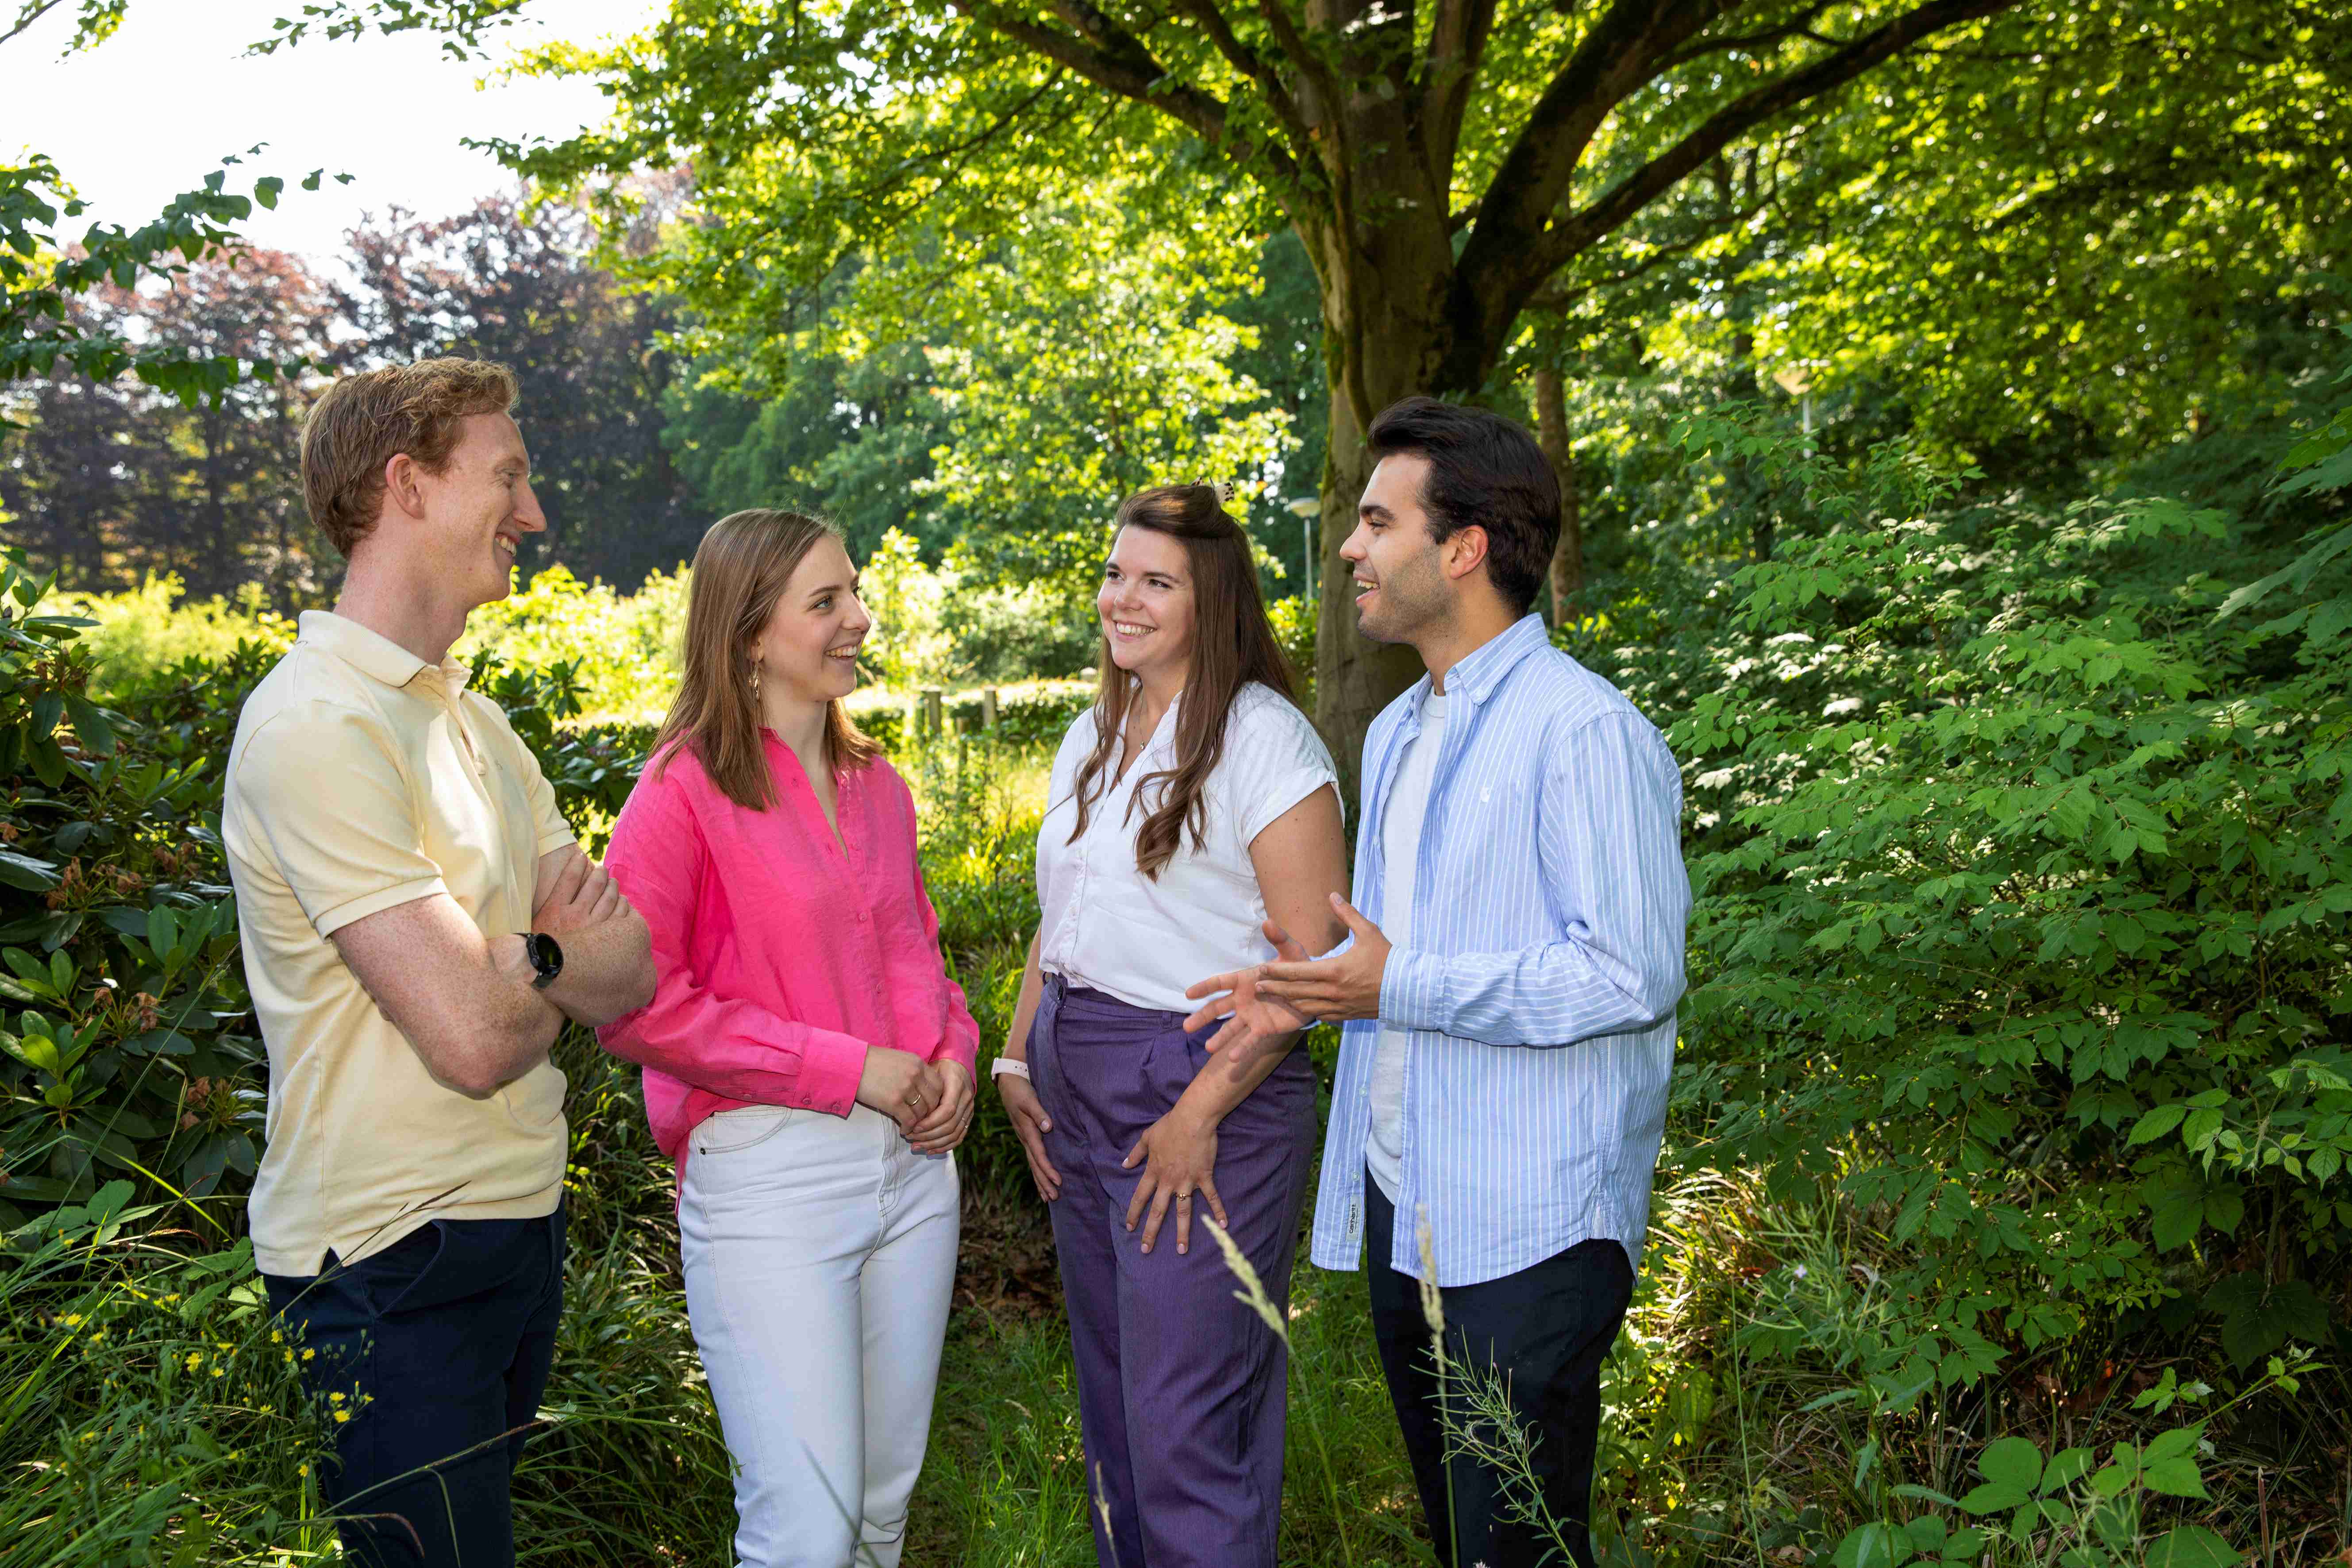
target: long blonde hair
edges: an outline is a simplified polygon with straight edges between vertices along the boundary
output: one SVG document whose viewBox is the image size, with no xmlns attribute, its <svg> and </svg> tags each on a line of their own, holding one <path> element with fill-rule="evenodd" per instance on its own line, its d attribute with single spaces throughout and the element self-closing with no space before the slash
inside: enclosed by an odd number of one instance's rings
<svg viewBox="0 0 2352 1568">
<path fill-rule="evenodd" d="M 753 665 L 749 649 L 763 633 L 793 574 L 819 539 L 840 536 L 828 522 L 782 510 L 756 509 L 730 513 L 706 531 L 692 563 L 681 683 L 655 744 L 656 777 L 660 777 L 679 747 L 690 748 L 716 786 L 746 809 L 765 810 L 777 799 L 761 736 L 761 713 L 750 682 Z M 881 753 L 877 742 L 856 729 L 837 700 L 828 703 L 826 742 L 829 762 L 836 768 L 863 767 Z"/>
</svg>

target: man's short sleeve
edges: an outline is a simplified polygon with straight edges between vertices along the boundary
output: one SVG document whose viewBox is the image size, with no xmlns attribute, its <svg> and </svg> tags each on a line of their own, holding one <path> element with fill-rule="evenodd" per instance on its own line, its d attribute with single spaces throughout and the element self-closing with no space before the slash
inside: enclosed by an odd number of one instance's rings
<svg viewBox="0 0 2352 1568">
<path fill-rule="evenodd" d="M 339 705 L 314 703 L 297 706 L 270 719 L 245 742 L 228 782 L 229 805 L 248 843 L 265 853 L 321 938 L 371 913 L 447 890 L 440 868 L 425 852 L 417 808 L 390 730 L 378 715 Z"/>
<path fill-rule="evenodd" d="M 530 804 L 536 837 L 537 853 L 541 856 L 575 841 L 576 835 L 561 812 L 556 795 L 535 755 L 518 735 L 511 740 L 519 760 L 519 766 Z"/>
</svg>

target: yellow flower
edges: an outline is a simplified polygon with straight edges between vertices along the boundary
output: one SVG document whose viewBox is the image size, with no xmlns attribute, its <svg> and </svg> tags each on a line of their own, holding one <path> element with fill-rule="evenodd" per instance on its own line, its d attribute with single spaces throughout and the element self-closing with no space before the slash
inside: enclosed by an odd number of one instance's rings
<svg viewBox="0 0 2352 1568">
<path fill-rule="evenodd" d="M 332 1392 L 329 1396 L 331 1403 L 338 1405 L 343 1404 L 346 1395 L 340 1392 Z"/>
<path fill-rule="evenodd" d="M 310 1467 L 306 1462 L 298 1466 L 298 1476 L 308 1478 L 310 1472 Z"/>
<path fill-rule="evenodd" d="M 348 1422 L 351 1416 L 351 1412 L 343 1410 L 336 1410 L 333 1414 L 334 1420 L 339 1424 Z"/>
<path fill-rule="evenodd" d="M 202 1358 L 198 1352 L 192 1352 L 185 1358 L 184 1363 L 187 1370 L 191 1372 L 196 1370 L 200 1363 Z"/>
<path fill-rule="evenodd" d="M 313 1359 L 316 1351 L 310 1348 L 304 1348 L 300 1353 L 300 1360 L 306 1363 Z"/>
<path fill-rule="evenodd" d="M 216 1378 L 224 1377 L 225 1373 L 224 1369 L 218 1365 L 215 1365 L 212 1369 L 212 1375 Z"/>
<path fill-rule="evenodd" d="M 270 1340 L 272 1343 L 283 1343 L 282 1331 L 274 1329 L 270 1334 Z"/>
</svg>

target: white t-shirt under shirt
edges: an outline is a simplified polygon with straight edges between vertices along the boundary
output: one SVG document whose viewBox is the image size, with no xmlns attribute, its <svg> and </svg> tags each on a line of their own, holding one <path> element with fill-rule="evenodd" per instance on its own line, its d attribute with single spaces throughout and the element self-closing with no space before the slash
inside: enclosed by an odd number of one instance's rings
<svg viewBox="0 0 2352 1568">
<path fill-rule="evenodd" d="M 1387 798 L 1381 827 L 1384 866 L 1381 930 L 1394 947 L 1409 947 L 1413 940 L 1412 909 L 1416 888 L 1418 852 L 1434 765 L 1444 740 L 1447 698 L 1433 689 L 1423 700 L 1419 733 L 1408 745 Z M 1401 1181 L 1405 1065 L 1408 1033 L 1382 1023 L 1377 1037 L 1370 1088 L 1370 1124 L 1366 1148 L 1366 1164 L 1383 1194 L 1393 1203 Z"/>
<path fill-rule="evenodd" d="M 1297 707 L 1264 684 L 1251 683 L 1237 693 L 1228 717 L 1222 756 L 1206 781 L 1202 842 L 1196 849 L 1189 828 L 1156 879 L 1146 879 L 1136 866 L 1135 838 L 1159 801 L 1164 779 L 1133 801 L 1145 777 L 1172 768 L 1181 694 L 1123 775 L 1112 783 L 1116 752 L 1097 777 L 1086 834 L 1069 842 L 1076 819 L 1075 781 L 1097 736 L 1093 709 L 1080 715 L 1064 737 L 1053 767 L 1035 864 L 1041 910 L 1040 960 L 1042 970 L 1146 1009 L 1188 1013 L 1200 1005 L 1185 997 L 1186 987 L 1213 975 L 1275 957 L 1260 928 L 1267 914 L 1249 851 L 1257 834 L 1318 789 L 1336 784 L 1336 771 L 1321 739 Z"/>
</svg>

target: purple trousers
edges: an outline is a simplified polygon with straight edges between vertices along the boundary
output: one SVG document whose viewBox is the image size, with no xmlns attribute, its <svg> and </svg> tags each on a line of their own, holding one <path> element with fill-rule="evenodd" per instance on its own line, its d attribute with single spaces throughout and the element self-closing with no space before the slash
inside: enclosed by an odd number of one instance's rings
<svg viewBox="0 0 2352 1568">
<path fill-rule="evenodd" d="M 1051 1213 L 1074 1347 L 1090 1508 L 1102 1568 L 1275 1568 L 1285 1445 L 1286 1356 L 1280 1339 L 1234 1294 L 1240 1285 L 1199 1220 L 1210 1211 L 1197 1197 L 1190 1252 L 1177 1253 L 1172 1205 L 1150 1254 L 1124 1219 L 1140 1175 L 1119 1165 L 1149 1127 L 1171 1108 L 1209 1057 L 1176 1013 L 1144 1010 L 1049 975 L 1028 1045 L 1034 1084 L 1054 1125 L 1044 1140 L 1063 1184 Z M 1214 1176 L 1231 1231 L 1273 1300 L 1285 1309 L 1315 1130 L 1315 1076 L 1305 1052 L 1296 1051 L 1221 1124 Z"/>
</svg>

